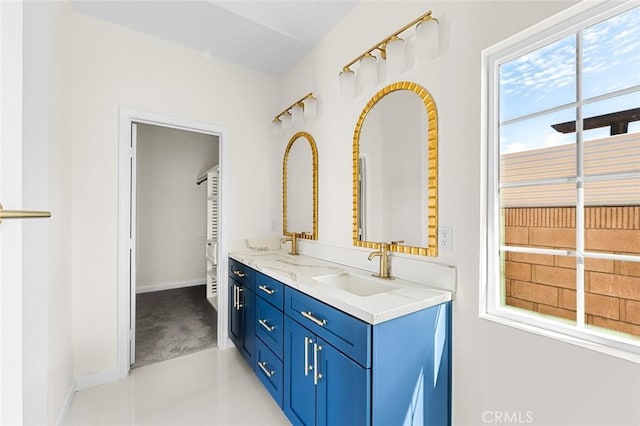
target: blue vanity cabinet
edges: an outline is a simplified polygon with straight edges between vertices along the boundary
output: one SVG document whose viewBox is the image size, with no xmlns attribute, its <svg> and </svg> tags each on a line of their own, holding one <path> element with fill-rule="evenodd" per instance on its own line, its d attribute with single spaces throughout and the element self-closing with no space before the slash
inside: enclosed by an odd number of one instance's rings
<svg viewBox="0 0 640 426">
<path fill-rule="evenodd" d="M 231 340 L 238 349 L 241 349 L 242 329 L 242 320 L 243 312 L 237 308 L 238 298 L 237 293 L 240 286 L 236 281 L 231 278 L 229 280 L 228 292 L 229 298 L 228 297 L 229 326 L 228 324 L 229 332 L 229 336 Z"/>
<path fill-rule="evenodd" d="M 413 425 L 446 426 L 451 424 L 451 302 L 446 302 L 397 318 L 373 326 L 372 383 L 372 425 Z"/>
<path fill-rule="evenodd" d="M 256 271 L 255 286 L 255 293 L 264 300 L 268 302 L 281 312 L 283 311 L 284 305 L 284 284 L 270 277 Z"/>
<path fill-rule="evenodd" d="M 340 351 L 366 368 L 371 368 L 371 325 L 292 288 L 285 288 L 285 313 L 293 319 L 331 344 Z"/>
<path fill-rule="evenodd" d="M 284 412 L 294 425 L 347 425 L 354 426 L 370 424 L 370 371 L 349 358 L 330 344 L 286 315 L 285 320 L 285 343 Z"/>
<path fill-rule="evenodd" d="M 243 311 L 243 331 L 241 345 L 241 351 L 243 356 L 249 365 L 253 367 L 254 363 L 255 343 L 255 293 L 250 288 L 245 286 L 240 293 L 240 307 Z"/>
<path fill-rule="evenodd" d="M 272 350 L 279 359 L 283 359 L 284 317 L 283 312 L 270 304 L 260 297 L 256 297 L 255 331 L 256 335 L 268 348 Z"/>
<path fill-rule="evenodd" d="M 294 425 L 342 426 L 373 425 L 451 426 L 451 301 L 372 325 L 237 262 L 230 260 L 229 297 L 229 334 L 262 383 Z"/>
<path fill-rule="evenodd" d="M 284 410 L 290 421 L 296 425 L 371 425 L 371 326 L 351 316 L 291 288 L 285 288 L 285 381 Z"/>
<path fill-rule="evenodd" d="M 229 264 L 229 336 L 232 341 L 252 368 L 254 364 L 255 334 L 255 295 L 254 291 L 255 279 L 255 271 L 245 265 L 230 259 Z"/>
<path fill-rule="evenodd" d="M 285 315 L 285 377 L 284 412 L 292 423 L 298 425 L 314 425 L 316 417 L 316 386 L 314 382 L 313 360 L 308 357 L 313 355 L 313 346 L 315 342 L 315 335 Z"/>
<path fill-rule="evenodd" d="M 443 303 L 374 325 L 367 324 L 341 311 L 291 288 L 285 288 L 285 359 L 284 410 L 290 421 L 296 425 L 376 425 L 451 426 L 451 302 Z"/>
<path fill-rule="evenodd" d="M 254 370 L 259 379 L 273 398 L 281 409 L 283 406 L 283 389 L 284 379 L 283 362 L 265 345 L 261 339 L 256 338 L 255 343 L 255 366 Z"/>
<path fill-rule="evenodd" d="M 282 310 L 283 302 L 283 284 L 259 272 L 256 272 L 256 288 L 255 331 L 255 347 L 254 370 L 259 379 L 280 407 L 283 408 L 284 367 L 283 363 L 284 343 L 284 315 Z"/>
</svg>

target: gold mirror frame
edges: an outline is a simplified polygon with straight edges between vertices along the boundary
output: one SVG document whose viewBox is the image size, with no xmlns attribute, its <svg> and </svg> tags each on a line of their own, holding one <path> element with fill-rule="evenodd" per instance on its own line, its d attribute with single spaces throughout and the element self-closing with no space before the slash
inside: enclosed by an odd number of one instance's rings
<svg viewBox="0 0 640 426">
<path fill-rule="evenodd" d="M 438 132 L 437 111 L 435 103 L 430 93 L 420 85 L 410 82 L 397 82 L 383 88 L 373 96 L 364 108 L 356 124 L 353 139 L 353 245 L 359 247 L 380 250 L 380 242 L 362 241 L 358 239 L 358 203 L 359 195 L 358 190 L 360 133 L 365 120 L 368 114 L 377 103 L 385 96 L 393 92 L 401 90 L 408 90 L 417 94 L 424 103 L 427 113 L 427 153 L 428 175 L 427 179 L 428 191 L 428 224 L 427 247 L 406 246 L 401 244 L 390 244 L 390 251 L 415 255 L 428 256 L 438 256 L 437 236 L 438 232 Z"/>
<path fill-rule="evenodd" d="M 287 226 L 288 222 L 287 215 L 287 166 L 290 151 L 294 143 L 301 138 L 305 138 L 309 143 L 312 153 L 312 171 L 313 175 L 312 179 L 313 203 L 313 228 L 312 233 L 305 233 L 297 237 L 301 239 L 317 240 L 318 232 L 318 157 L 316 144 L 314 139 L 309 133 L 301 131 L 293 135 L 286 148 L 283 161 L 283 234 L 288 236 L 289 232 Z"/>
</svg>

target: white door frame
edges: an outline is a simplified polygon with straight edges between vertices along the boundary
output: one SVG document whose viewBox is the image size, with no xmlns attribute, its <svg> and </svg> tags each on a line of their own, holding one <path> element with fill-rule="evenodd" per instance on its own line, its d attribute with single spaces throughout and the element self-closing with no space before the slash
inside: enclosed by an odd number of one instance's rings
<svg viewBox="0 0 640 426">
<path fill-rule="evenodd" d="M 226 282 L 224 278 L 228 273 L 228 264 L 225 260 L 228 255 L 227 221 L 229 185 L 229 138 L 227 129 L 207 123 L 188 120 L 175 117 L 121 107 L 119 115 L 118 170 L 118 289 L 118 367 L 120 378 L 127 376 L 130 369 L 131 303 L 135 296 L 135 288 L 131 288 L 131 271 L 135 271 L 135 259 L 131 262 L 130 250 L 135 243 L 130 237 L 130 230 L 135 217 L 131 215 L 132 203 L 132 180 L 131 159 L 133 154 L 131 129 L 134 122 L 213 135 L 219 137 L 220 189 L 219 206 L 220 215 L 219 219 L 220 263 L 217 269 L 218 284 Z M 229 344 L 227 329 L 227 293 L 225 285 L 218 285 L 218 327 L 217 332 L 219 348 L 226 348 Z"/>
<path fill-rule="evenodd" d="M 22 220 L 4 222 L 0 227 L 0 424 L 22 424 L 25 386 L 23 367 L 23 323 Z M 22 207 L 22 172 L 23 82 L 23 11 L 22 4 L 15 2 L 0 2 L 0 178 L 0 201 L 9 209 L 17 209 Z"/>
<path fill-rule="evenodd" d="M 49 9 L 46 4 L 40 5 L 0 1 L 0 200 L 8 210 L 46 209 L 49 204 L 49 65 L 42 60 L 49 57 Z M 48 220 L 19 220 L 5 220 L 0 226 L 0 424 L 46 424 L 48 419 L 47 402 L 49 347 L 47 291 L 49 287 L 48 259 L 49 247 Z M 25 39 L 25 32 L 31 36 Z"/>
<path fill-rule="evenodd" d="M 131 192 L 129 198 L 131 202 L 129 216 L 130 222 L 129 235 L 131 240 L 129 262 L 130 262 L 129 287 L 129 293 L 130 297 L 129 304 L 129 334 L 128 338 L 129 342 L 128 346 L 129 350 L 129 365 L 135 364 L 135 345 L 136 335 L 135 331 L 137 280 L 137 249 L 136 247 L 137 237 L 137 140 L 138 122 L 132 122 L 130 128 L 130 143 L 131 153 L 129 165 L 130 169 L 130 176 L 129 187 Z"/>
</svg>

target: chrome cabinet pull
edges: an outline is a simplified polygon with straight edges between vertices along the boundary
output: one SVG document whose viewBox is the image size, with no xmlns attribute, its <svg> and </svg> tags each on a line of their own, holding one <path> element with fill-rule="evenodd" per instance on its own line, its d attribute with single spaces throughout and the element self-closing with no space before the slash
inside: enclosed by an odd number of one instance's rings
<svg viewBox="0 0 640 426">
<path fill-rule="evenodd" d="M 233 288 L 233 309 L 236 309 L 237 311 L 237 287 L 234 283 Z"/>
<path fill-rule="evenodd" d="M 275 330 L 275 327 L 268 324 L 266 320 L 262 319 L 259 319 L 258 321 L 260 325 L 264 327 L 268 332 L 271 332 Z"/>
<path fill-rule="evenodd" d="M 244 273 L 240 271 L 235 270 L 234 269 L 233 274 L 239 277 L 240 278 L 242 278 L 246 276 L 246 274 L 244 274 Z"/>
<path fill-rule="evenodd" d="M 310 365 L 308 355 L 308 347 L 311 342 L 312 344 L 312 339 L 305 336 L 304 347 L 304 375 L 308 377 L 308 372 L 312 370 L 314 365 Z"/>
<path fill-rule="evenodd" d="M 269 295 L 273 295 L 275 292 L 275 290 L 271 289 L 264 285 L 259 285 L 258 288 Z"/>
<path fill-rule="evenodd" d="M 266 362 L 260 362 L 260 361 L 256 364 L 258 364 L 259 368 L 263 371 L 266 376 L 270 378 L 271 377 L 275 374 L 275 371 L 268 369 L 267 366 Z"/>
<path fill-rule="evenodd" d="M 238 302 L 237 307 L 239 311 L 244 306 L 241 301 L 241 294 L 244 290 L 242 287 L 238 286 Z"/>
<path fill-rule="evenodd" d="M 325 326 L 327 323 L 327 321 L 323 319 L 319 319 L 313 316 L 312 312 L 310 311 L 300 311 L 301 315 L 310 320 L 316 324 L 320 326 Z"/>
<path fill-rule="evenodd" d="M 318 367 L 318 352 L 322 350 L 322 346 L 318 345 L 319 344 L 314 343 L 314 362 L 313 366 L 314 372 L 314 385 L 317 385 L 319 380 L 323 378 L 322 374 L 319 372 Z"/>
</svg>

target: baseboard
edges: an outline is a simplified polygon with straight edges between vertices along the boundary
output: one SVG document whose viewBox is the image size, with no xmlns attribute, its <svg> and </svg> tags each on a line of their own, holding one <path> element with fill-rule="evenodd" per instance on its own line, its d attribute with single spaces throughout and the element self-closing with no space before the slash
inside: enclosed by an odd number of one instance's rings
<svg viewBox="0 0 640 426">
<path fill-rule="evenodd" d="M 103 384 L 117 380 L 121 378 L 120 370 L 115 368 L 114 369 L 106 370 L 102 371 L 92 374 L 79 377 L 76 381 L 76 391 L 80 391 L 89 388 Z"/>
<path fill-rule="evenodd" d="M 164 283 L 156 284 L 148 286 L 136 287 L 136 294 L 143 293 L 161 291 L 165 290 L 190 287 L 201 285 L 206 285 L 206 279 L 202 278 L 204 279 L 199 280 L 195 280 L 179 282 Z"/>
<path fill-rule="evenodd" d="M 57 426 L 61 426 L 65 424 L 67 415 L 75 396 L 76 390 L 76 383 L 75 381 L 71 383 L 63 404 L 57 418 L 55 425 Z"/>
</svg>

